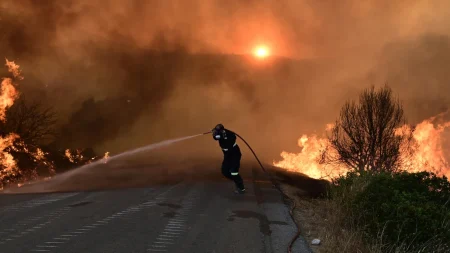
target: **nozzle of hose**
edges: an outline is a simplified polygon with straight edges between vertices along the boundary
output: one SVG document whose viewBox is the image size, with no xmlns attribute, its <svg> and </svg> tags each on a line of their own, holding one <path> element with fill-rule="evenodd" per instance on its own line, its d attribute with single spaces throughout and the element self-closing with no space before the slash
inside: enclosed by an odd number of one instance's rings
<svg viewBox="0 0 450 253">
<path fill-rule="evenodd" d="M 204 135 L 212 133 L 212 130 L 204 133 L 202 134 Z"/>
</svg>

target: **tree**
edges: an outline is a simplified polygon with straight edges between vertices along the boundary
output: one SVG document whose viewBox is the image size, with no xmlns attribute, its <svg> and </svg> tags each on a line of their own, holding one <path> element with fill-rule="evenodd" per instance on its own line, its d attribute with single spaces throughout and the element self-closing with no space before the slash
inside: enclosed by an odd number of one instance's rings
<svg viewBox="0 0 450 253">
<path fill-rule="evenodd" d="M 47 159 L 47 152 L 44 152 L 41 145 L 51 140 L 55 135 L 56 115 L 52 108 L 43 106 L 40 102 L 31 101 L 27 101 L 21 96 L 6 112 L 6 117 L 5 121 L 0 121 L 0 136 L 5 140 L 12 140 L 2 147 L 4 151 L 2 159 L 8 158 L 11 159 L 9 164 L 2 163 L 0 166 L 0 188 L 2 184 L 12 184 L 21 181 L 35 179 L 41 175 L 52 175 L 54 172 L 54 165 L 53 161 Z"/>
<path fill-rule="evenodd" d="M 352 101 L 347 101 L 341 110 L 340 115 L 331 131 L 331 135 L 329 139 L 331 145 L 335 150 L 337 155 L 334 159 L 338 162 L 347 166 L 359 172 L 368 171 L 374 172 L 387 171 L 395 171 L 402 165 L 402 158 L 401 154 L 404 144 L 412 140 L 412 135 L 408 133 L 399 134 L 399 129 L 406 124 L 403 108 L 399 100 L 393 98 L 392 90 L 386 86 L 377 90 L 373 87 L 367 89 L 362 92 L 359 98 L 359 103 Z"/>
<path fill-rule="evenodd" d="M 20 138 L 25 144 L 38 145 L 48 141 L 55 136 L 56 115 L 54 111 L 51 107 L 45 107 L 42 103 L 35 101 L 28 101 L 21 97 L 16 101 L 12 107 L 10 107 L 6 113 L 6 121 L 0 123 L 0 128 L 2 132 L 2 135 L 10 133 L 14 133 L 20 136 Z"/>
</svg>

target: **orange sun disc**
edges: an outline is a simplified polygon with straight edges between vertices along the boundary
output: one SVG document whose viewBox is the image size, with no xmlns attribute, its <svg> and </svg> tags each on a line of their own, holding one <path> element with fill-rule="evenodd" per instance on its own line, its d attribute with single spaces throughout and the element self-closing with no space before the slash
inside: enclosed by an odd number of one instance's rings
<svg viewBox="0 0 450 253">
<path fill-rule="evenodd" d="M 255 48 L 254 55 L 258 58 L 267 58 L 265 57 L 269 56 L 269 52 L 268 48 L 262 46 Z"/>
</svg>

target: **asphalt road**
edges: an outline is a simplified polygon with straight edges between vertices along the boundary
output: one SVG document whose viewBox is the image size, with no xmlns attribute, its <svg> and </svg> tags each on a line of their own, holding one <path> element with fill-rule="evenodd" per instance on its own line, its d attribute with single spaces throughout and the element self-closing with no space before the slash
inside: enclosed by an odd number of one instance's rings
<svg viewBox="0 0 450 253">
<path fill-rule="evenodd" d="M 280 194 L 269 182 L 254 175 L 246 180 L 247 192 L 244 196 L 233 194 L 233 184 L 228 181 L 184 181 L 138 188 L 98 191 L 4 195 L 0 195 L 0 252 L 5 253 L 34 252 L 61 252 L 70 253 L 91 252 L 95 253 L 118 252 L 194 252 L 223 253 L 238 252 L 246 253 L 261 252 L 286 252 L 289 241 L 295 235 L 296 227 L 288 214 L 288 208 L 284 203 Z M 310 252 L 301 237 L 295 243 L 293 252 Z"/>
</svg>

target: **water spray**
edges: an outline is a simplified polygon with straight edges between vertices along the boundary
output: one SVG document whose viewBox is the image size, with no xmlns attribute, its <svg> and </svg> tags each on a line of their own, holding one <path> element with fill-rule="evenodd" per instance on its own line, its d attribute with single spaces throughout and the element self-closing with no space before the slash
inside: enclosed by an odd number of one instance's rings
<svg viewBox="0 0 450 253">
<path fill-rule="evenodd" d="M 167 140 L 161 142 L 148 145 L 131 150 L 123 152 L 113 156 L 110 156 L 107 161 L 109 162 L 110 161 L 125 157 L 131 155 L 137 154 L 143 152 L 148 151 L 166 146 L 170 145 L 174 143 L 190 139 L 201 136 L 206 134 L 208 133 L 204 133 L 202 134 L 198 134 L 179 138 L 175 139 Z M 69 176 L 77 172 L 80 172 L 99 164 L 105 161 L 101 160 L 97 160 L 97 161 L 80 167 L 76 169 L 70 171 L 66 173 L 60 174 L 65 176 Z M 55 176 L 55 178 L 57 177 L 59 176 Z"/>
<path fill-rule="evenodd" d="M 128 156 L 155 149 L 170 145 L 174 143 L 190 139 L 208 134 L 212 132 L 212 131 L 204 133 L 188 136 L 175 139 L 167 140 L 161 142 L 148 145 L 134 149 L 123 152 L 113 156 L 108 157 L 106 161 L 109 162 L 112 160 L 114 160 Z M 57 175 L 48 180 L 54 182 L 62 181 L 77 173 L 79 173 L 86 170 L 106 162 L 103 158 L 96 161 L 79 167 L 63 173 Z M 43 181 L 37 180 L 39 181 L 32 182 L 25 184 L 28 186 L 34 185 L 39 183 Z M 2 193 L 9 193 L 11 189 L 5 189 Z"/>
</svg>

